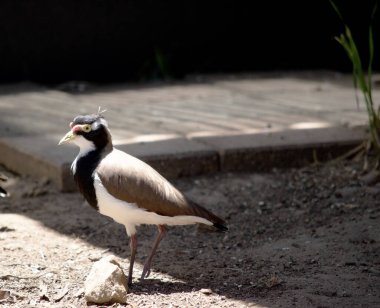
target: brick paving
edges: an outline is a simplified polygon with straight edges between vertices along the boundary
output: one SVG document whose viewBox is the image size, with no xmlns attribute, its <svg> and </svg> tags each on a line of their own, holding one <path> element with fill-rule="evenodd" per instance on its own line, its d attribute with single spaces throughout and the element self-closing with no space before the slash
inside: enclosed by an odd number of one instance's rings
<svg viewBox="0 0 380 308">
<path fill-rule="evenodd" d="M 74 94 L 55 89 L 24 84 L 0 86 L 0 137 L 52 134 L 60 135 L 67 129 L 67 124 L 75 115 L 96 112 L 99 106 L 108 110 L 105 115 L 109 122 L 115 139 L 148 138 L 163 138 L 167 135 L 189 136 L 243 132 L 272 128 L 281 129 L 302 127 L 316 123 L 323 125 L 340 125 L 344 124 L 355 125 L 366 123 L 366 113 L 363 104 L 358 110 L 350 77 L 332 73 L 296 74 L 286 74 L 227 78 L 209 78 L 201 83 L 184 83 L 171 85 L 143 86 L 123 85 L 98 87 L 92 86 L 81 94 Z M 380 89 L 376 88 L 374 92 L 375 97 L 379 96 Z"/>
<path fill-rule="evenodd" d="M 29 84 L 0 85 L 0 162 L 18 172 L 51 177 L 61 186 L 67 173 L 67 167 L 77 151 L 72 147 L 57 148 L 56 143 L 68 129 L 68 124 L 75 115 L 97 112 L 99 106 L 107 110 L 105 116 L 109 122 L 115 143 L 139 157 L 145 157 L 148 161 L 156 157 L 156 167 L 169 170 L 168 162 L 161 159 L 165 156 L 177 160 L 176 169 L 169 172 L 172 176 L 191 174 L 191 170 L 215 170 L 221 167 L 220 156 L 224 149 L 214 145 L 214 137 L 225 139 L 221 143 L 230 150 L 227 137 L 232 135 L 243 136 L 236 144 L 247 150 L 250 146 L 259 147 L 258 140 L 278 140 L 265 137 L 256 138 L 254 134 L 267 134 L 296 129 L 366 125 L 367 119 L 364 103 L 357 106 L 350 76 L 331 72 L 311 72 L 295 73 L 281 73 L 204 77 L 185 82 L 147 85 L 125 84 L 101 86 L 78 83 L 74 87 L 87 87 L 83 92 L 62 91 L 73 84 L 52 88 Z M 374 86 L 374 98 L 380 97 L 380 87 Z M 362 132 L 352 137 L 354 142 L 362 137 Z M 320 136 L 316 134 L 304 135 L 306 139 L 312 136 Z M 330 142 L 340 138 L 338 133 Z M 203 159 L 195 160 L 194 156 Z M 300 144 L 306 144 L 304 139 Z"/>
</svg>

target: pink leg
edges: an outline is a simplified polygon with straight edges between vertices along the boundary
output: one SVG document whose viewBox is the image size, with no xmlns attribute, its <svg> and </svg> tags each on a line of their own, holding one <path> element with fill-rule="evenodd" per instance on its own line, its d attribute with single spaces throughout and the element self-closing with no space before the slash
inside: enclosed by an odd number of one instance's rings
<svg viewBox="0 0 380 308">
<path fill-rule="evenodd" d="M 131 286 L 132 284 L 133 269 L 134 263 L 137 247 L 137 239 L 135 234 L 130 237 L 130 243 L 131 253 L 129 270 L 128 281 L 128 286 Z"/>
<path fill-rule="evenodd" d="M 159 232 L 157 237 L 154 243 L 153 247 L 149 256 L 144 265 L 143 271 L 141 276 L 141 280 L 142 282 L 145 278 L 149 277 L 151 271 L 150 269 L 153 257 L 154 256 L 158 246 L 160 242 L 164 236 L 166 232 L 166 229 L 164 225 L 158 225 L 158 228 Z"/>
</svg>

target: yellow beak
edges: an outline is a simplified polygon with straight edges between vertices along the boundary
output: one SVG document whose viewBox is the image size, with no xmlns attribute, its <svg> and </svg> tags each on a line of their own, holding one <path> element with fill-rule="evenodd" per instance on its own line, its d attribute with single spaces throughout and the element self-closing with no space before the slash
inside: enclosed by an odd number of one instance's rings
<svg viewBox="0 0 380 308">
<path fill-rule="evenodd" d="M 62 143 L 69 142 L 76 138 L 77 135 L 72 131 L 71 130 L 59 141 L 58 145 L 61 145 Z"/>
</svg>

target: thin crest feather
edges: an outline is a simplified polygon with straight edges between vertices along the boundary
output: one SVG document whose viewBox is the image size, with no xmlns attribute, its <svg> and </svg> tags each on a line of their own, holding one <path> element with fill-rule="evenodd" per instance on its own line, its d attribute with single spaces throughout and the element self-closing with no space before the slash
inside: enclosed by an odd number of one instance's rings
<svg viewBox="0 0 380 308">
<path fill-rule="evenodd" d="M 101 115 L 107 111 L 107 109 L 105 109 L 101 110 L 101 106 L 99 106 L 98 109 L 97 115 L 101 116 Z"/>
</svg>

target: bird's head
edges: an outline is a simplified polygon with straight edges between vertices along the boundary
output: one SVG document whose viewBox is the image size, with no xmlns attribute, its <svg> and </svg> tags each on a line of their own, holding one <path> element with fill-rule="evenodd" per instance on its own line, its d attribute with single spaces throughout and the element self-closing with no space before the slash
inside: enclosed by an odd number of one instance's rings
<svg viewBox="0 0 380 308">
<path fill-rule="evenodd" d="M 83 115 L 75 117 L 73 121 L 69 125 L 71 129 L 59 142 L 58 145 L 63 144 L 61 143 L 71 142 L 77 145 L 82 149 L 91 148 L 97 149 L 101 149 L 109 144 L 113 145 L 112 144 L 111 136 L 108 129 L 108 125 L 106 121 L 102 115 L 98 114 L 94 114 L 92 115 Z"/>
</svg>

